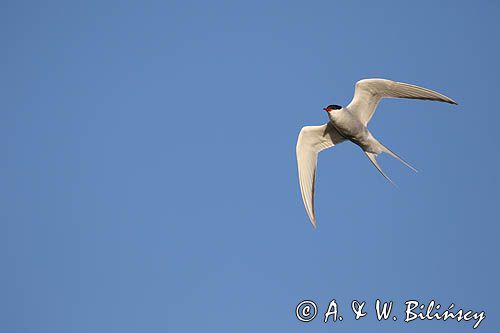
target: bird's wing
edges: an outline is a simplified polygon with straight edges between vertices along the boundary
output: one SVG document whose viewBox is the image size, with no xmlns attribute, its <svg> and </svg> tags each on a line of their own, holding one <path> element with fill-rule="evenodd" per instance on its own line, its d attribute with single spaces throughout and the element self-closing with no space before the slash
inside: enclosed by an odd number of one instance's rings
<svg viewBox="0 0 500 333">
<path fill-rule="evenodd" d="M 319 126 L 306 126 L 302 128 L 299 134 L 297 142 L 296 149 L 300 187 L 303 201 L 308 215 L 314 227 L 316 226 L 314 207 L 314 186 L 316 172 L 317 156 L 319 152 L 345 140 L 330 123 Z"/>
<path fill-rule="evenodd" d="M 383 98 L 401 98 L 416 99 L 440 101 L 452 104 L 457 104 L 454 100 L 444 95 L 426 88 L 404 83 L 383 79 L 365 79 L 357 82 L 355 86 L 355 91 L 353 99 L 347 108 L 357 115 L 366 126 L 371 118 L 379 102 Z"/>
</svg>

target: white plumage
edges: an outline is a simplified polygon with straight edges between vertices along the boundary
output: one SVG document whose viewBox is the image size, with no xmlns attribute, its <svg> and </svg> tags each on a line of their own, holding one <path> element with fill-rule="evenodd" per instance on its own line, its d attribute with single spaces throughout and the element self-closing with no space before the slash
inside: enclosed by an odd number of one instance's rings
<svg viewBox="0 0 500 333">
<path fill-rule="evenodd" d="M 333 105 L 323 109 L 328 112 L 329 122 L 320 126 L 306 126 L 301 129 L 297 142 L 296 150 L 300 188 L 305 208 L 313 226 L 316 226 L 314 203 L 314 187 L 318 152 L 331 147 L 345 140 L 349 140 L 361 147 L 370 160 L 384 177 L 392 182 L 388 176 L 384 173 L 378 164 L 376 158 L 380 153 L 385 152 L 396 158 L 415 171 L 415 169 L 378 141 L 368 130 L 367 126 L 375 111 L 379 102 L 383 98 L 401 98 L 431 100 L 454 104 L 458 104 L 448 97 L 432 90 L 414 85 L 383 79 L 366 79 L 356 82 L 354 97 L 348 106 L 344 108 Z"/>
</svg>

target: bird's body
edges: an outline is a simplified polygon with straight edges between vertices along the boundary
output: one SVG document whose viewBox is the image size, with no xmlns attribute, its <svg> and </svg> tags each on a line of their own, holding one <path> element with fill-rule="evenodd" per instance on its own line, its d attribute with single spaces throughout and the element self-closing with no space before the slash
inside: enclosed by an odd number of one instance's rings
<svg viewBox="0 0 500 333">
<path fill-rule="evenodd" d="M 386 153 L 399 160 L 416 172 L 414 168 L 381 143 L 370 133 L 367 126 L 379 103 L 382 98 L 402 98 L 432 100 L 454 104 L 458 103 L 447 97 L 429 89 L 416 86 L 410 84 L 381 79 L 367 79 L 356 82 L 354 98 L 345 108 L 338 105 L 330 105 L 324 109 L 328 114 L 329 122 L 320 126 L 304 126 L 298 136 L 296 151 L 301 192 L 305 207 L 312 224 L 316 225 L 314 209 L 314 185 L 316 170 L 317 156 L 319 152 L 347 140 L 352 142 L 359 146 L 382 175 L 392 183 L 390 179 L 382 170 L 378 164 L 376 158 L 380 153 Z"/>
<path fill-rule="evenodd" d="M 328 116 L 333 127 L 342 137 L 360 146 L 363 150 L 377 154 L 381 152 L 377 148 L 377 141 L 373 136 L 365 125 L 347 108 L 341 108 L 343 109 L 333 110 L 328 113 Z"/>
</svg>

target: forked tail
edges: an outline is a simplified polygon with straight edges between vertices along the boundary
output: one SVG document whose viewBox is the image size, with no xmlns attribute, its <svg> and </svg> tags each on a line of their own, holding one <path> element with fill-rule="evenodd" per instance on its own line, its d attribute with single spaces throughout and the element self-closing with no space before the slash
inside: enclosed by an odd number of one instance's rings
<svg viewBox="0 0 500 333">
<path fill-rule="evenodd" d="M 365 153 L 370 160 L 381 174 L 392 184 L 396 186 L 396 185 L 383 171 L 379 165 L 376 158 L 377 158 L 378 154 L 373 153 L 364 151 L 366 152 Z M 390 155 L 398 160 L 405 165 L 411 169 L 416 172 L 418 172 L 415 168 L 401 158 L 396 154 L 386 147 L 379 142 L 380 147 L 381 151 Z"/>
</svg>

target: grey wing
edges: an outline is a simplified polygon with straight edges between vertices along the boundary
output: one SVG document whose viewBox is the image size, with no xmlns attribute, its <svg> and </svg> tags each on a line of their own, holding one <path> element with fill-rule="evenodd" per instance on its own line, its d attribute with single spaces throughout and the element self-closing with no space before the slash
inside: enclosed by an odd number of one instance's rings
<svg viewBox="0 0 500 333">
<path fill-rule="evenodd" d="M 370 120 L 379 102 L 383 98 L 398 98 L 417 99 L 438 101 L 453 104 L 457 104 L 455 101 L 448 97 L 435 91 L 425 88 L 405 83 L 382 79 L 365 79 L 357 82 L 355 86 L 355 91 L 353 99 L 347 108 L 357 115 L 362 122 L 366 125 Z"/>
<path fill-rule="evenodd" d="M 302 128 L 299 134 L 296 147 L 296 151 L 298 167 L 299 180 L 302 197 L 306 211 L 314 227 L 316 226 L 314 207 L 314 189 L 317 161 L 317 156 L 319 152 L 345 140 L 330 123 L 319 126 L 306 126 Z"/>
</svg>

